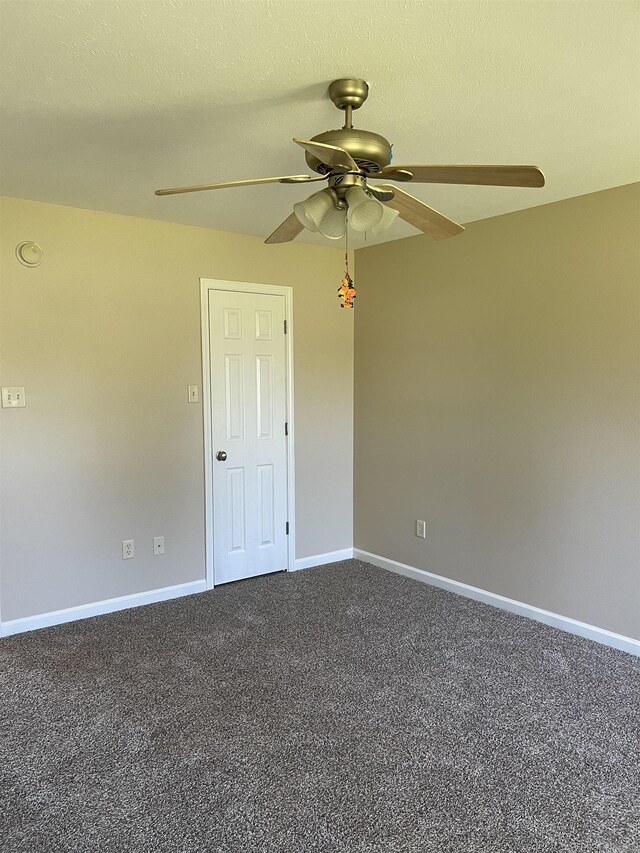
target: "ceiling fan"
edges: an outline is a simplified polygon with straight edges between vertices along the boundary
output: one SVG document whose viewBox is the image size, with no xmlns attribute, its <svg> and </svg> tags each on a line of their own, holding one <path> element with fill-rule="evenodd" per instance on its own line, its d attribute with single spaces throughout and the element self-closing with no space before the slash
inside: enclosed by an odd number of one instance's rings
<svg viewBox="0 0 640 853">
<path fill-rule="evenodd" d="M 305 227 L 332 239 L 343 238 L 348 224 L 356 230 L 378 233 L 391 225 L 397 216 L 435 239 L 444 239 L 463 232 L 463 227 L 398 187 L 384 183 L 371 185 L 370 181 L 537 187 L 544 187 L 545 177 L 538 167 L 529 165 L 396 165 L 391 163 L 391 144 L 380 134 L 352 128 L 352 111 L 361 107 L 368 96 L 369 87 L 365 81 L 356 79 L 339 79 L 330 84 L 329 95 L 336 107 L 345 113 L 344 126 L 340 129 L 323 132 L 308 140 L 292 139 L 306 151 L 306 163 L 317 175 L 293 175 L 170 188 L 155 190 L 158 196 L 267 183 L 298 184 L 327 181 L 327 187 L 294 206 L 294 212 L 264 241 L 269 244 L 286 242 L 295 239 Z"/>
</svg>

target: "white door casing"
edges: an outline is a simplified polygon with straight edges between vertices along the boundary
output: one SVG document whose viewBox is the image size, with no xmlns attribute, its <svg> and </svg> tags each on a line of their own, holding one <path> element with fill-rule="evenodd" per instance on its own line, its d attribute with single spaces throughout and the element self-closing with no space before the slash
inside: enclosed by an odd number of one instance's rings
<svg viewBox="0 0 640 853">
<path fill-rule="evenodd" d="M 205 462 L 207 586 L 271 572 L 294 569 L 292 374 L 291 334 L 285 334 L 285 321 L 291 331 L 291 288 L 202 279 L 203 402 L 205 431 Z"/>
</svg>

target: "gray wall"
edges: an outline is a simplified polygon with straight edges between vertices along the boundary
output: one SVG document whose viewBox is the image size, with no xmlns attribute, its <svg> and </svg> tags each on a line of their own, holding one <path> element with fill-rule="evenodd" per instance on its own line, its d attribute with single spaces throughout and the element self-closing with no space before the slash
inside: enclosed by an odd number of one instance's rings
<svg viewBox="0 0 640 853">
<path fill-rule="evenodd" d="M 356 253 L 357 278 L 355 408 L 355 547 L 626 635 L 640 639 L 640 326 L 640 185 L 630 185 L 470 224 L 463 235 L 440 243 L 421 236 L 367 248 Z M 414 537 L 415 519 L 427 519 L 427 541 Z"/>
<path fill-rule="evenodd" d="M 260 238 L 6 198 L 2 201 L 1 384 L 26 386 L 26 409 L 2 409 L 2 543 L 0 573 L 0 607 L 3 621 L 204 578 L 204 504 L 202 407 L 187 403 L 187 384 L 201 384 L 199 276 L 293 286 L 296 444 L 296 546 L 298 558 L 352 547 L 353 315 L 340 310 L 336 294 L 343 266 L 342 250 L 301 244 L 265 246 Z M 46 255 L 42 266 L 29 270 L 16 261 L 15 246 L 24 239 L 40 242 Z M 121 560 L 121 540 L 132 538 L 137 542 L 135 560 Z M 152 538 L 165 535 L 166 556 L 152 557 Z"/>
</svg>

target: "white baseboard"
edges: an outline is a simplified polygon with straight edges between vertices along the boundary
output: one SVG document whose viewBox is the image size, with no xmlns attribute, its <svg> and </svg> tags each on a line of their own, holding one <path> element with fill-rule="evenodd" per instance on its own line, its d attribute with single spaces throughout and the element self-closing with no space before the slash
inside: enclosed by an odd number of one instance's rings
<svg viewBox="0 0 640 853">
<path fill-rule="evenodd" d="M 384 569 L 529 618 L 568 632 L 640 657 L 640 640 L 628 637 L 567 617 L 423 570 L 356 548 L 350 548 L 295 560 L 295 571 L 354 558 L 370 563 Z M 172 586 L 8 621 L 0 624 L 0 637 L 3 637 L 130 608 L 181 597 L 206 591 L 206 580 L 202 579 Z"/>
<path fill-rule="evenodd" d="M 530 618 L 548 625 L 640 657 L 640 640 L 628 637 L 518 601 L 401 563 L 354 547 L 353 554 L 354 558 L 370 563 L 379 567 L 490 605 Z"/>
<path fill-rule="evenodd" d="M 293 571 L 314 567 L 353 558 L 354 551 L 351 547 L 347 549 L 339 550 L 309 557 L 301 558 L 295 560 L 295 565 Z"/>
<path fill-rule="evenodd" d="M 206 591 L 206 580 L 200 580 L 101 601 L 28 617 L 21 618 L 5 622 L 0 625 L 0 636 L 4 637 L 19 633 L 52 626 L 130 608 L 158 602 Z"/>
</svg>

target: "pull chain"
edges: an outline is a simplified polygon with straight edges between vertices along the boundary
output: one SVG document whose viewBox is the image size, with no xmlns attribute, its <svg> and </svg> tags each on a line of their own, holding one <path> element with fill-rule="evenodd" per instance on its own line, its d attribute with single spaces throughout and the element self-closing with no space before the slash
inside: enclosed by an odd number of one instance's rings
<svg viewBox="0 0 640 853">
<path fill-rule="evenodd" d="M 345 273 L 341 285 L 338 290 L 338 296 L 340 300 L 342 308 L 351 309 L 355 306 L 353 302 L 357 294 L 356 289 L 349 273 L 348 244 L 348 215 L 347 217 L 345 236 Z"/>
</svg>

